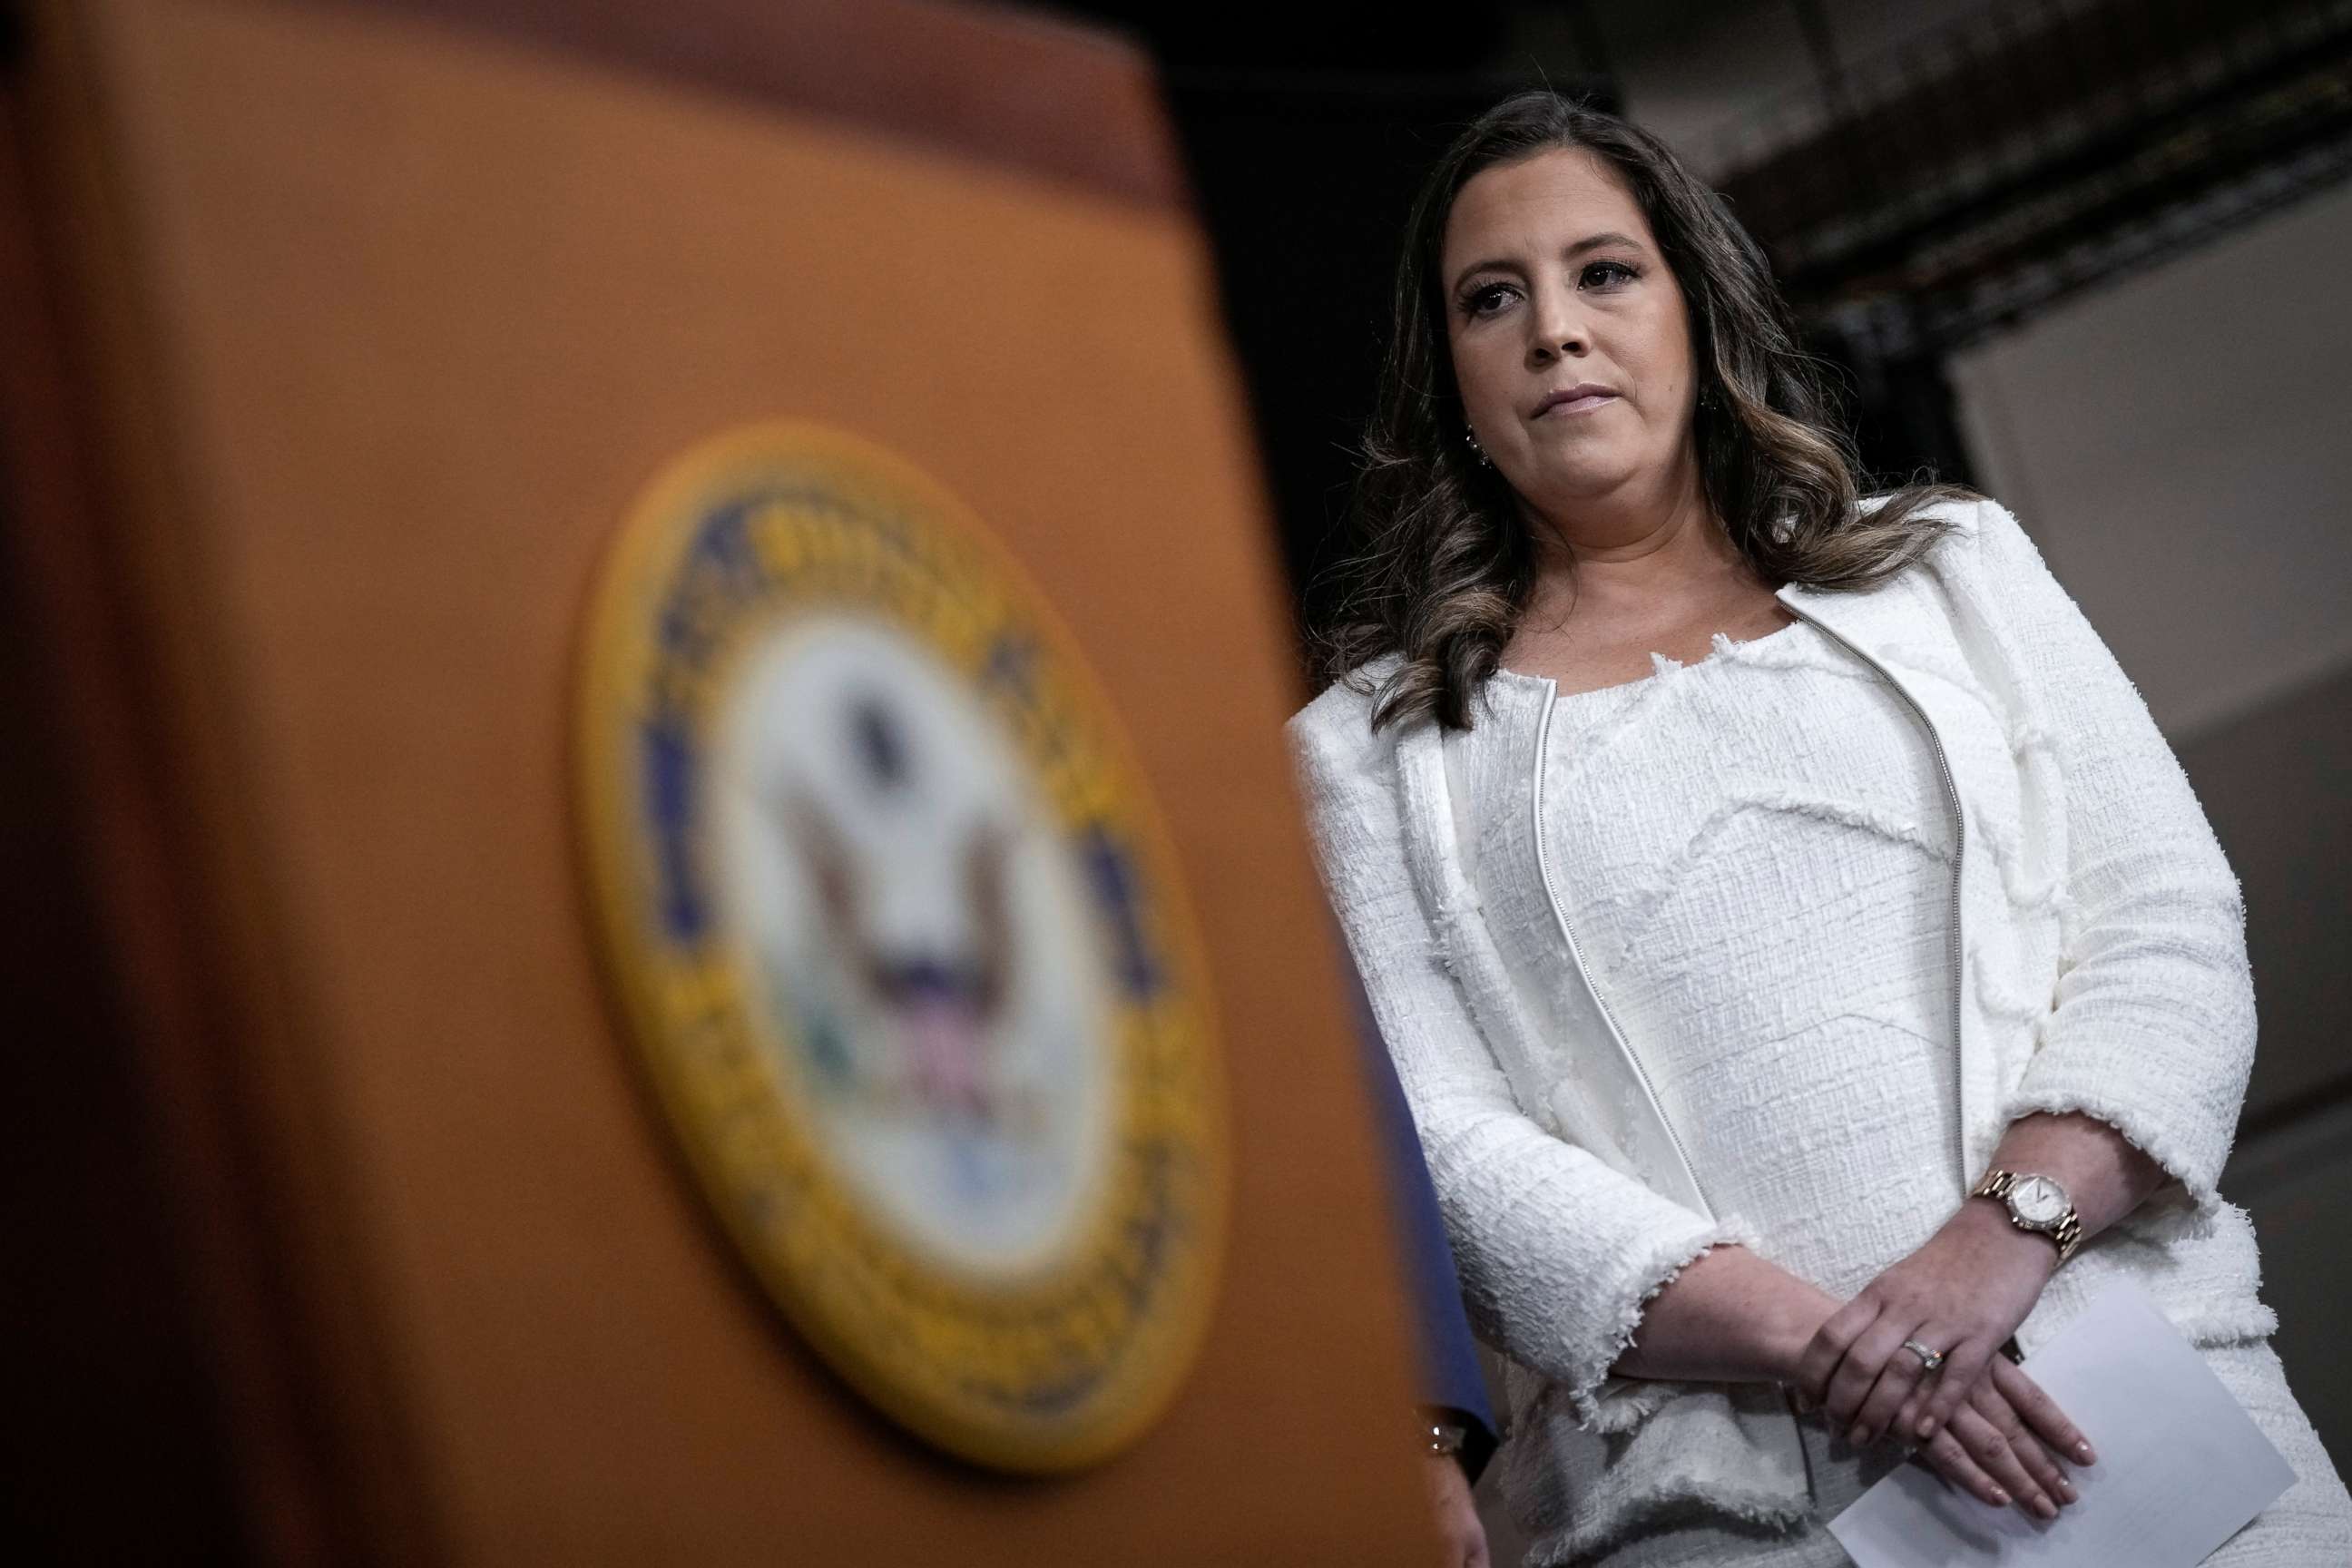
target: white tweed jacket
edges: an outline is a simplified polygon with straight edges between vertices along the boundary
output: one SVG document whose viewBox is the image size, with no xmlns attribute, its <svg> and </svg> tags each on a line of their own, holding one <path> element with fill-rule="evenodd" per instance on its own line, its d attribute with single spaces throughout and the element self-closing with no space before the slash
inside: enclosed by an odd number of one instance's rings
<svg viewBox="0 0 2352 1568">
<path fill-rule="evenodd" d="M 1760 1240 L 1709 1204 L 1643 1073 L 1640 1039 L 1624 1039 L 1592 986 L 1552 886 L 1573 869 L 1547 864 L 1542 784 L 1549 683 L 1489 681 L 1470 731 L 1445 734 L 1427 720 L 1372 731 L 1370 694 L 1393 658 L 1332 686 L 1289 721 L 1319 866 L 1416 1119 L 1475 1325 L 1508 1363 L 1504 1485 L 1547 1560 L 1585 1555 L 1661 1509 L 1699 1500 L 1760 1523 L 1794 1524 L 1810 1504 L 1803 1459 L 1786 1396 L 1769 1385 L 1633 1381 L 1609 1374 L 1652 1296 L 1711 1243 Z M 2252 1061 L 2256 1026 L 2239 886 L 2186 779 L 2134 687 L 2006 510 L 1979 501 L 1938 509 L 1959 524 L 1915 565 L 1863 592 L 1780 589 L 1783 605 L 1876 668 L 1916 711 L 1938 752 L 1959 842 L 1952 915 L 1960 1146 L 1918 1150 L 1974 1181 L 2009 1122 L 2030 1110 L 2084 1111 L 2116 1125 L 2175 1178 L 2155 1200 L 2085 1246 L 2057 1275 L 2017 1337 L 2028 1355 L 2106 1282 L 2129 1275 L 2200 1344 L 2268 1335 L 2252 1226 L 2217 1191 Z"/>
</svg>

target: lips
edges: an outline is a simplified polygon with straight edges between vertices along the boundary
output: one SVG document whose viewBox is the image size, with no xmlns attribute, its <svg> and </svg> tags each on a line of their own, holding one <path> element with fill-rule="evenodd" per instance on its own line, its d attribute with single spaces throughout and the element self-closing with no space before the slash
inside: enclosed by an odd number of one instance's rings
<svg viewBox="0 0 2352 1568">
<path fill-rule="evenodd" d="M 1612 389 L 1598 384 L 1588 383 L 1557 390 L 1548 395 L 1538 405 L 1531 417 L 1541 417 L 1557 412 L 1569 415 L 1589 412 L 1614 400 L 1618 395 Z"/>
</svg>

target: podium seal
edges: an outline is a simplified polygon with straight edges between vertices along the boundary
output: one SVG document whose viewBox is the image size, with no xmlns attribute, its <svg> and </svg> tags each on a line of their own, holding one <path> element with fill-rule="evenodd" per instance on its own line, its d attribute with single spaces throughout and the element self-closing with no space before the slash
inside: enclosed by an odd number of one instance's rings
<svg viewBox="0 0 2352 1568">
<path fill-rule="evenodd" d="M 1011 558 L 950 494 L 892 453 L 835 430 L 782 424 L 726 435 L 679 458 L 639 498 L 607 564 L 584 646 L 577 733 L 578 817 L 593 917 L 627 1036 L 694 1180 L 748 1267 L 801 1337 L 870 1402 L 934 1445 L 992 1468 L 1052 1473 L 1096 1463 L 1138 1437 L 1173 1396 L 1202 1340 L 1219 1266 L 1228 1184 L 1224 1091 L 1196 928 L 1158 816 L 1112 711 L 1069 637 Z"/>
</svg>

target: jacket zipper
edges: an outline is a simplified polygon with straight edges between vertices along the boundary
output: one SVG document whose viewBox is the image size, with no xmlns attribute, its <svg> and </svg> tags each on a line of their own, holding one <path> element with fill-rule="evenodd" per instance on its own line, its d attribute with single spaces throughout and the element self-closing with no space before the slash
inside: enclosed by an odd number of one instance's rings
<svg viewBox="0 0 2352 1568">
<path fill-rule="evenodd" d="M 1780 602 L 1800 618 L 1834 638 L 1870 666 L 1917 715 L 1937 759 L 1950 810 L 1955 836 L 1950 909 L 1948 934 L 1952 981 L 1951 1007 L 1956 1160 L 1963 1184 L 1969 1181 L 1966 1147 L 1966 1119 L 1961 1107 L 1965 1090 L 1961 1055 L 1964 974 L 1962 970 L 1961 874 L 1966 839 L 1965 816 L 1955 777 L 1937 731 L 1923 707 L 1881 662 L 1851 640 L 1784 599 Z"/>
<path fill-rule="evenodd" d="M 1708 1219 L 1717 1218 L 1676 1129 L 1665 1111 L 1643 1063 L 1621 1026 L 1582 959 L 1580 949 L 1557 894 L 1548 849 L 1544 809 L 1545 779 L 1549 772 L 1549 733 L 1557 696 L 1557 682 L 1550 682 L 1551 692 L 1538 728 L 1534 777 L 1531 796 L 1538 868 L 1551 911 L 1580 974 L 1595 1000 L 1621 1051 L 1632 1066 L 1654 1114 L 1663 1127 Z"/>
</svg>

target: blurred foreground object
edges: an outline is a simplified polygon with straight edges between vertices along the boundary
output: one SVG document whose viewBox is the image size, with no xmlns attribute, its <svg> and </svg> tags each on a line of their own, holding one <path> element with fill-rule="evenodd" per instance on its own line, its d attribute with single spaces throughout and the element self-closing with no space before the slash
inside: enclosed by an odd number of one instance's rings
<svg viewBox="0 0 2352 1568">
<path fill-rule="evenodd" d="M 76 837 L 41 868 L 95 914 L 73 951 L 106 994 L 74 1050 L 118 1052 L 129 1127 L 158 1247 L 55 1282 L 45 1331 L 152 1289 L 139 1320 L 180 1347 L 187 1387 L 104 1390 L 113 1424 L 176 1423 L 219 1438 L 209 1555 L 271 1563 L 1423 1563 L 1432 1552 L 1405 1430 L 1410 1359 L 1373 1134 L 1277 728 L 1297 700 L 1260 492 L 1198 237 L 1145 63 L 1116 42 L 1013 14 L 918 5 L 109 2 L 35 8 L 8 69 L 0 221 L 8 539 L 36 635 L 5 713 L 36 710 Z M 89 1452 L 38 1452 L 43 1496 L 14 1505 L 57 1555 L 149 1556 L 159 1535 L 106 1517 L 121 1484 L 98 1426 Z M 15 1422 L 37 1444 L 77 1397 L 60 1380 Z"/>
</svg>

